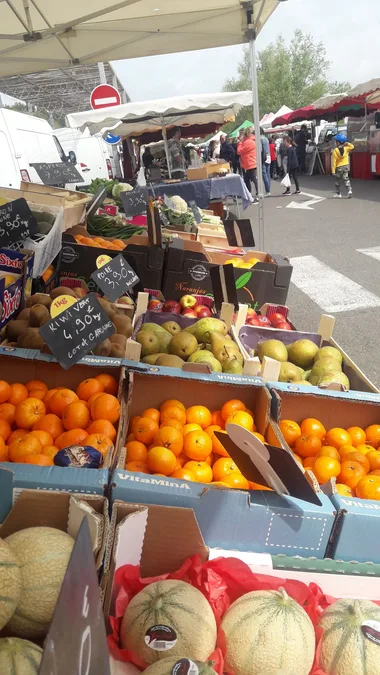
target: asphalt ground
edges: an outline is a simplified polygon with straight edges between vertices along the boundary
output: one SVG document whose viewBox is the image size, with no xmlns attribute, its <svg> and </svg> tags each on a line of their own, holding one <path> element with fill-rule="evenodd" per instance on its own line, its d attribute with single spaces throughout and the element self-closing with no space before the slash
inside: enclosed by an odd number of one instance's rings
<svg viewBox="0 0 380 675">
<path fill-rule="evenodd" d="M 271 196 L 264 199 L 264 251 L 279 253 L 293 260 L 294 268 L 287 303 L 290 309 L 290 318 L 300 330 L 317 330 L 321 313 L 333 314 L 336 319 L 333 337 L 371 380 L 380 388 L 379 330 L 380 326 L 380 181 L 352 180 L 353 199 L 333 199 L 334 190 L 334 178 L 330 176 L 300 177 L 301 195 L 282 196 L 283 188 L 278 181 L 272 181 Z M 258 241 L 258 206 L 252 206 L 245 213 L 251 218 Z M 310 208 L 294 208 L 294 203 L 298 206 Z M 342 196 L 347 193 L 342 186 Z"/>
</svg>

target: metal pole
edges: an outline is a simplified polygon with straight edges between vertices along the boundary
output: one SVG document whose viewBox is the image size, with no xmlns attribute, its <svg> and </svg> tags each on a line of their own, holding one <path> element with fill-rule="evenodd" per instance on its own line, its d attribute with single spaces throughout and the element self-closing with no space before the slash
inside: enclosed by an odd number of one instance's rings
<svg viewBox="0 0 380 675">
<path fill-rule="evenodd" d="M 98 63 L 99 78 L 100 84 L 107 84 L 107 81 L 105 71 L 104 63 Z"/>
<path fill-rule="evenodd" d="M 169 154 L 169 150 L 168 146 L 166 128 L 165 124 L 165 120 L 163 117 L 161 121 L 162 127 L 162 134 L 164 142 L 165 153 L 168 167 L 169 177 L 171 180 L 171 170 Z"/>
<path fill-rule="evenodd" d="M 262 168 L 261 147 L 260 124 L 260 118 L 258 94 L 257 69 L 256 49 L 254 27 L 252 24 L 250 27 L 250 45 L 251 67 L 252 90 L 253 98 L 253 118 L 255 129 L 257 168 L 258 191 L 259 227 L 259 250 L 264 252 L 264 188 Z"/>
</svg>

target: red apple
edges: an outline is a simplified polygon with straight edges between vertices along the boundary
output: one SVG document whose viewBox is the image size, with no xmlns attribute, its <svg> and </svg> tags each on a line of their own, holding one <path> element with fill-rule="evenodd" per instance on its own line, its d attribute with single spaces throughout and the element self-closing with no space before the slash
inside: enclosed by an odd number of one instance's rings
<svg viewBox="0 0 380 675">
<path fill-rule="evenodd" d="M 286 322 L 286 318 L 284 314 L 279 313 L 275 313 L 269 316 L 270 320 L 274 325 L 279 322 Z"/>
<path fill-rule="evenodd" d="M 194 310 L 199 318 L 204 318 L 213 316 L 212 315 L 212 313 L 208 306 L 203 305 L 199 305 L 194 308 Z"/>
<path fill-rule="evenodd" d="M 270 319 L 266 316 L 258 316 L 259 324 L 263 327 L 271 327 L 272 324 L 271 323 Z"/>
<path fill-rule="evenodd" d="M 180 302 L 179 300 L 182 309 L 189 308 L 193 308 L 197 305 L 197 301 L 195 297 L 191 295 L 185 295 L 181 297 Z"/>
<path fill-rule="evenodd" d="M 193 309 L 189 308 L 182 310 L 181 314 L 182 316 L 186 316 L 189 318 L 198 318 L 197 314 L 196 313 Z"/>
<path fill-rule="evenodd" d="M 261 325 L 258 316 L 254 316 L 252 317 L 248 317 L 246 320 L 246 324 L 248 325 L 259 326 Z"/>
<path fill-rule="evenodd" d="M 181 306 L 178 301 L 171 300 L 167 300 L 164 304 L 162 310 L 164 312 L 168 312 L 176 314 L 180 314 L 181 312 Z"/>
<path fill-rule="evenodd" d="M 247 317 L 249 317 L 249 316 L 253 317 L 257 316 L 257 314 L 255 310 L 251 308 L 248 308 L 247 313 Z"/>
<path fill-rule="evenodd" d="M 279 322 L 274 326 L 276 329 L 287 330 L 292 330 L 292 328 L 288 322 L 284 321 L 285 322 Z"/>
<path fill-rule="evenodd" d="M 156 298 L 151 300 L 150 300 L 148 304 L 148 310 L 156 311 L 160 311 L 161 312 L 163 307 L 163 303 L 159 300 Z"/>
</svg>

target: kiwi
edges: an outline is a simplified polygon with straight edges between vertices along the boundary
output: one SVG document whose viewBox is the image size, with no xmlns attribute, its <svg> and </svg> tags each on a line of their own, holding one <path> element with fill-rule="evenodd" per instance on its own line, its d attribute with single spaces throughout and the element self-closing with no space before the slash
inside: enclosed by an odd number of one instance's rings
<svg viewBox="0 0 380 675">
<path fill-rule="evenodd" d="M 39 350 L 43 348 L 45 344 L 44 340 L 40 335 L 37 327 L 29 327 L 26 331 L 22 338 L 21 335 L 17 343 L 19 347 L 20 346 L 24 348 Z M 18 344 L 20 340 L 21 344 Z"/>
<path fill-rule="evenodd" d="M 26 332 L 29 327 L 28 321 L 24 320 L 16 319 L 18 320 L 11 320 L 6 326 L 6 335 L 7 339 L 13 342 L 18 340 L 19 336 L 24 336 Z"/>
<path fill-rule="evenodd" d="M 111 341 L 108 338 L 101 343 L 97 345 L 93 352 L 95 355 L 108 357 L 111 353 L 112 345 Z"/>
<path fill-rule="evenodd" d="M 124 352 L 126 348 L 127 338 L 123 335 L 121 335 L 117 333 L 114 333 L 110 338 L 111 343 L 114 344 L 119 344 L 124 350 Z"/>
<path fill-rule="evenodd" d="M 47 308 L 51 308 L 50 307 L 52 299 L 48 295 L 40 293 L 38 293 L 33 295 L 28 298 L 26 304 L 28 308 L 31 307 L 36 304 L 41 304 L 47 307 Z"/>
<path fill-rule="evenodd" d="M 76 295 L 72 289 L 64 286 L 59 286 L 51 291 L 50 296 L 51 300 L 53 300 L 58 297 L 62 295 L 68 295 L 77 299 Z"/>
<path fill-rule="evenodd" d="M 131 320 L 128 316 L 121 314 L 115 315 L 112 319 L 118 334 L 126 336 L 128 339 L 132 334 L 132 324 Z"/>
<path fill-rule="evenodd" d="M 29 323 L 30 327 L 40 327 L 45 323 L 51 318 L 49 311 L 46 306 L 41 304 L 37 304 L 32 306 L 30 310 L 30 314 Z"/>
<path fill-rule="evenodd" d="M 110 355 L 111 357 L 123 359 L 125 358 L 125 350 L 121 345 L 116 343 L 112 343 L 112 345 Z"/>
<path fill-rule="evenodd" d="M 111 320 L 118 312 L 117 308 L 115 305 L 104 298 L 98 298 L 98 300 L 106 314 Z"/>
<path fill-rule="evenodd" d="M 22 310 L 21 311 L 17 316 L 17 320 L 22 320 L 29 321 L 30 311 L 31 311 L 30 308 L 26 308 Z"/>
</svg>

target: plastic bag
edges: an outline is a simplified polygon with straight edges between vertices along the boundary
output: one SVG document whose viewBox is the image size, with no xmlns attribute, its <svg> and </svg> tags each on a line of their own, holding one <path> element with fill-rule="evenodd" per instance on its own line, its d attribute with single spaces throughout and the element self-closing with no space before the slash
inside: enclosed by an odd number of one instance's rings
<svg viewBox="0 0 380 675">
<path fill-rule="evenodd" d="M 282 180 L 280 184 L 286 188 L 290 188 L 291 187 L 291 183 L 290 178 L 288 173 L 286 173 L 286 174 Z"/>
</svg>

